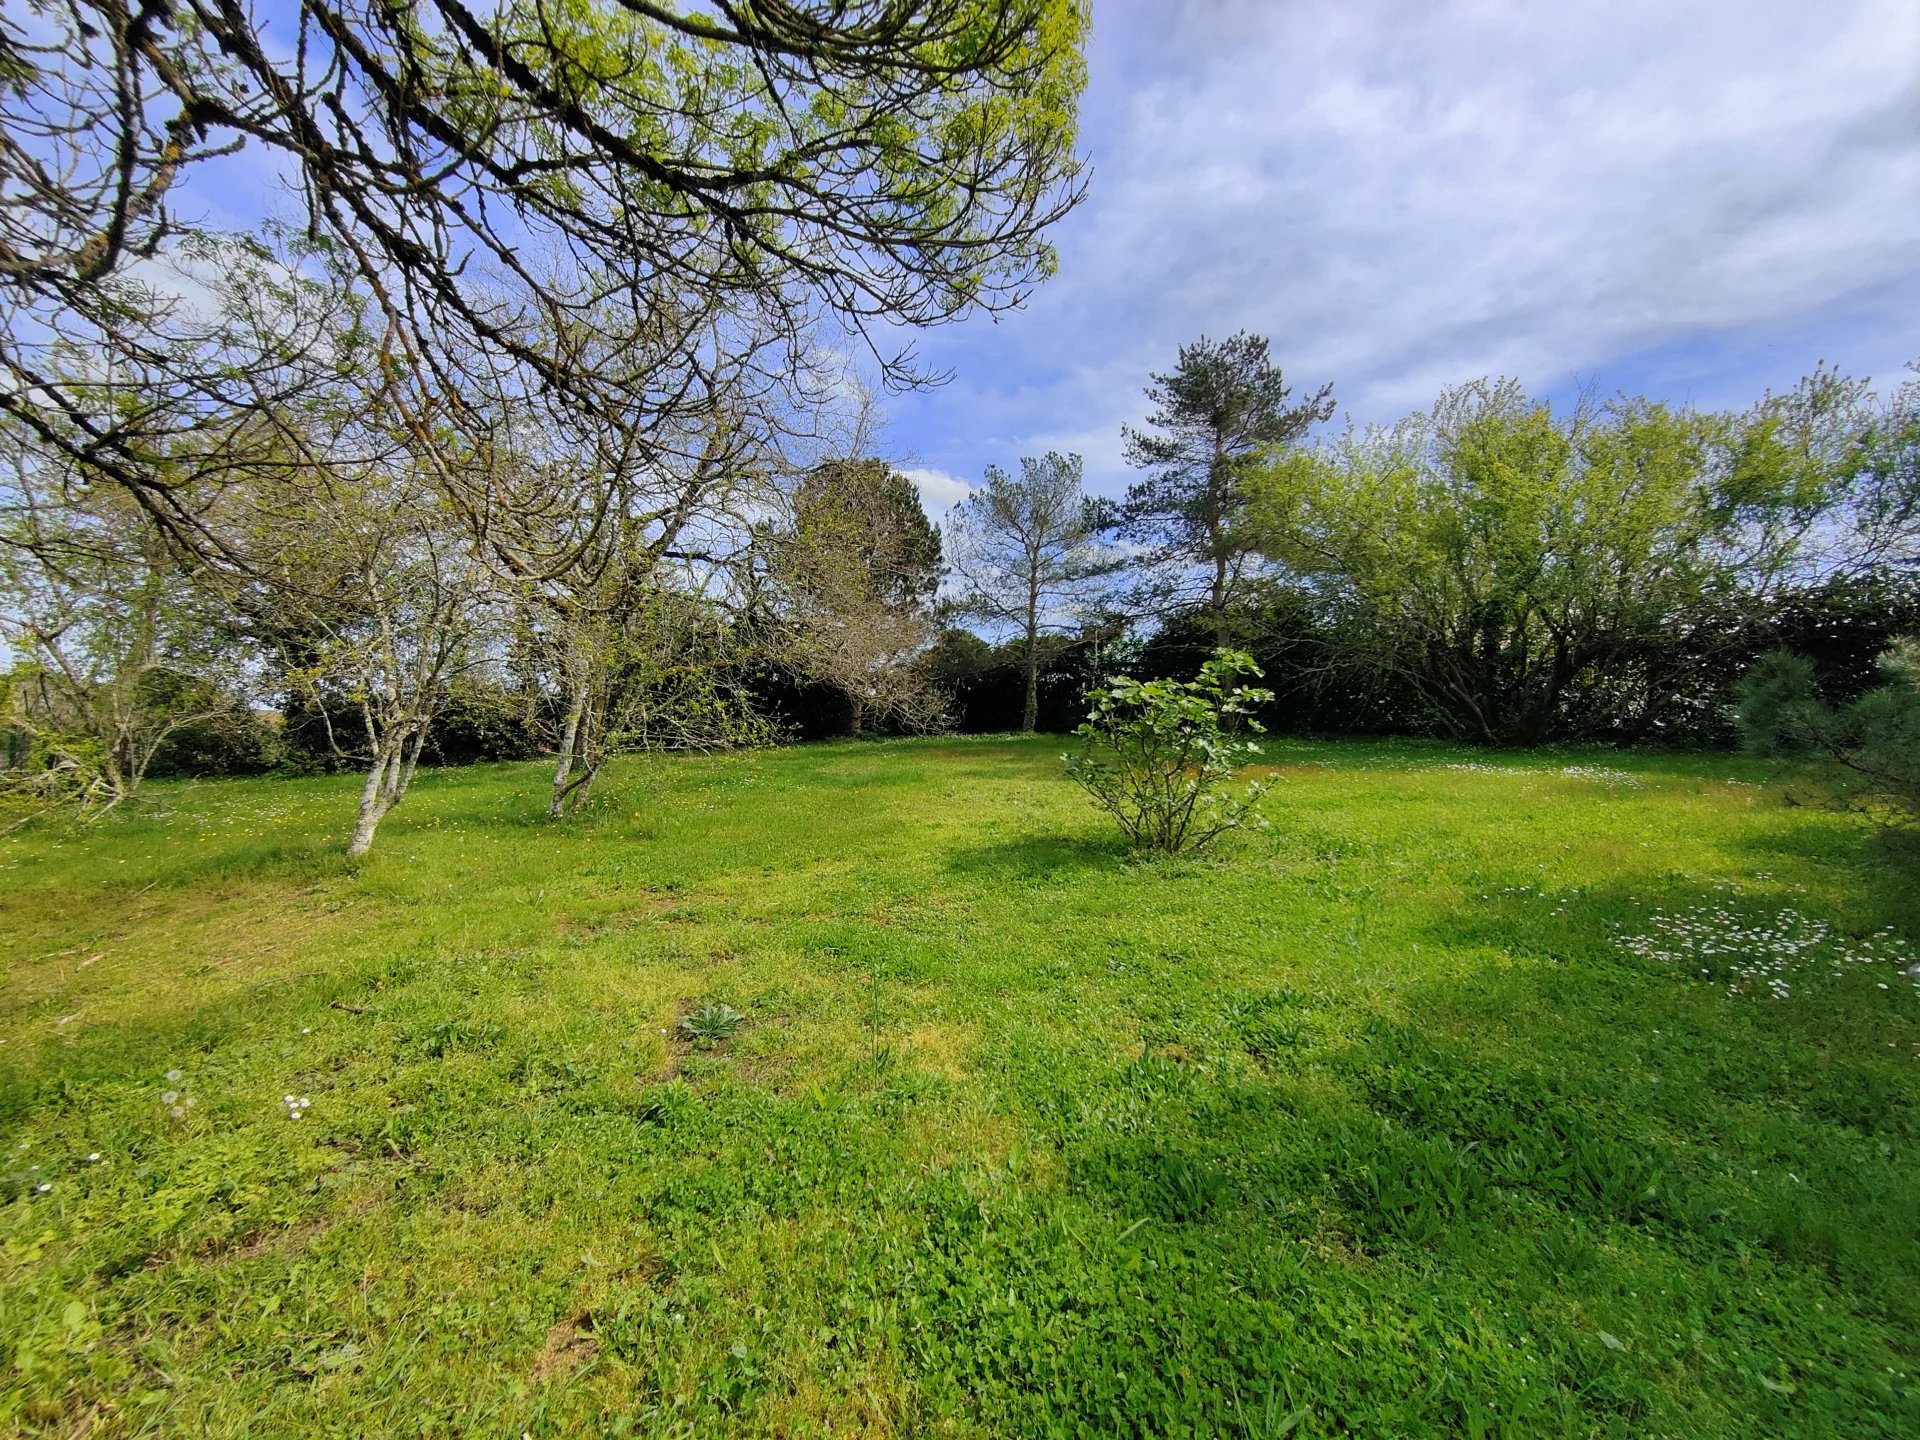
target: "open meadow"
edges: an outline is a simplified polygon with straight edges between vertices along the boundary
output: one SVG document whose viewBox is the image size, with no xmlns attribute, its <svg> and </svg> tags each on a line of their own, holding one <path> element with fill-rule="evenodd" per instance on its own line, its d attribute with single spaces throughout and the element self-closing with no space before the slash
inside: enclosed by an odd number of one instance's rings
<svg viewBox="0 0 1920 1440">
<path fill-rule="evenodd" d="M 1920 897 L 1863 819 L 1789 798 L 1775 769 L 1735 757 L 1467 751 L 1414 743 L 1271 743 L 1270 830 L 1229 835 L 1197 858 L 1136 862 L 1040 739 L 907 740 L 614 761 L 585 813 L 549 823 L 539 764 L 425 772 L 357 868 L 339 858 L 358 779 L 157 782 L 94 826 L 47 821 L 0 839 L 0 1431 L 52 1435 L 636 1435 L 1896 1437 L 1920 1434 L 1919 994 L 1908 976 Z"/>
</svg>

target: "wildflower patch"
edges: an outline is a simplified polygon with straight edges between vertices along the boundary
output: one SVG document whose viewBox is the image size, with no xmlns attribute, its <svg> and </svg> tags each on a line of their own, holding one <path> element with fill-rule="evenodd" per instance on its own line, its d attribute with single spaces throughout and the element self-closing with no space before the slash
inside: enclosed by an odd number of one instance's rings
<svg viewBox="0 0 1920 1440">
<path fill-rule="evenodd" d="M 1887 929 L 1859 938 L 1845 935 L 1826 922 L 1787 907 L 1770 916 L 1744 912 L 1724 902 L 1705 902 L 1681 911 L 1655 911 L 1644 933 L 1620 937 L 1620 948 L 1640 958 L 1671 963 L 1691 978 L 1726 984 L 1729 995 L 1762 994 L 1781 1000 L 1820 981 L 1832 983 L 1863 970 L 1878 976 L 1880 989 L 1891 990 L 1896 983 L 1920 988 L 1920 970 L 1911 944 Z"/>
</svg>

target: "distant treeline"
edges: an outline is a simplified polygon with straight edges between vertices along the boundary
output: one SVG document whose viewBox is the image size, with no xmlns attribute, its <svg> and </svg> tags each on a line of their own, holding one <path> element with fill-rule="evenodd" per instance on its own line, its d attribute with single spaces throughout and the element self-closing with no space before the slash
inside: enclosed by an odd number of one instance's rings
<svg viewBox="0 0 1920 1440">
<path fill-rule="evenodd" d="M 1900 635 L 1920 632 L 1920 575 L 1884 571 L 1789 591 L 1759 611 L 1734 610 L 1676 627 L 1643 653 L 1624 657 L 1618 672 L 1583 677 L 1563 741 L 1685 748 L 1729 748 L 1739 742 L 1736 720 L 1740 681 L 1763 655 L 1784 649 L 1812 659 L 1823 695 L 1837 705 L 1854 701 L 1881 680 L 1875 662 Z M 1307 595 L 1275 586 L 1233 616 L 1233 643 L 1255 656 L 1275 697 L 1257 715 L 1272 733 L 1303 736 L 1435 734 L 1419 695 L 1349 684 L 1336 658 L 1341 642 Z M 357 756 L 329 748 L 329 720 L 344 731 L 356 718 L 346 705 L 330 718 L 298 699 L 281 712 L 235 710 L 184 726 L 165 741 L 149 773 L 178 776 L 327 773 L 358 768 Z M 1062 639 L 1040 667 L 1036 730 L 1066 734 L 1082 721 L 1086 690 L 1112 674 L 1188 679 L 1212 652 L 1216 639 L 1210 618 L 1197 614 L 1174 619 L 1143 640 L 1113 628 Z M 435 716 L 423 754 L 425 763 L 449 765 L 530 759 L 553 753 L 554 697 L 484 679 L 455 684 Z M 1018 644 L 994 645 L 962 627 L 943 629 L 930 657 L 930 672 L 945 702 L 946 727 L 964 734 L 1006 733 L 1019 729 L 1025 696 L 1022 658 Z M 848 729 L 849 701 L 830 685 L 809 683 L 770 665 L 745 676 L 745 687 L 778 736 L 803 742 L 844 736 Z M 900 733 L 900 727 L 883 723 L 874 733 Z"/>
</svg>

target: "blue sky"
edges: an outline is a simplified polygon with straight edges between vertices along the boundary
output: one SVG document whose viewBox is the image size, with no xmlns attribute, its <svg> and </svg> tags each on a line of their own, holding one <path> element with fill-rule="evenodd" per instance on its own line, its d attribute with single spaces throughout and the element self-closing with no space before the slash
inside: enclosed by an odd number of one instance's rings
<svg viewBox="0 0 1920 1440">
<path fill-rule="evenodd" d="M 1019 314 L 969 321 L 924 336 L 920 354 L 956 376 L 946 387 L 889 400 L 889 446 L 904 456 L 936 512 L 987 466 L 1053 447 L 1083 452 L 1092 489 L 1116 494 L 1130 479 L 1120 457 L 1120 424 L 1143 418 L 1142 384 L 1194 336 L 1254 328 L 1303 387 L 1332 379 L 1345 414 L 1383 422 L 1429 403 L 1442 384 L 1506 373 L 1553 397 L 1589 384 L 1708 405 L 1744 404 L 1825 361 L 1886 380 L 1920 354 L 1920 4 L 1913 0 L 1435 0 L 1097 0 L 1082 140 L 1093 167 L 1089 200 L 1057 229 L 1061 271 Z"/>
</svg>

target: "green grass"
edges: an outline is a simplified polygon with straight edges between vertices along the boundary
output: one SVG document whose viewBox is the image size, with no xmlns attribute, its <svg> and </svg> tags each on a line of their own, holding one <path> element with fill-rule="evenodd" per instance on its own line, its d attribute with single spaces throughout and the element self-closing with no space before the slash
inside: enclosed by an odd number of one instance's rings
<svg viewBox="0 0 1920 1440">
<path fill-rule="evenodd" d="M 42 826 L 0 841 L 0 1388 L 0 1428 L 38 1434 L 471 1435 L 1909 1436 L 1919 1434 L 1920 996 L 1890 961 L 1829 970 L 1847 937 L 1920 928 L 1914 888 L 1853 817 L 1786 802 L 1765 771 L 1733 758 L 1476 754 L 1412 745 L 1277 745 L 1271 833 L 1230 837 L 1201 859 L 1135 865 L 1059 769 L 1057 739 L 849 744 L 622 764 L 592 814 L 549 825 L 535 765 L 425 774 L 358 871 L 339 860 L 354 780 L 155 785 L 136 810 L 87 830 Z M 1760 938 L 1831 924 L 1783 1001 L 1667 958 L 1658 915 L 1701 905 Z"/>
</svg>

